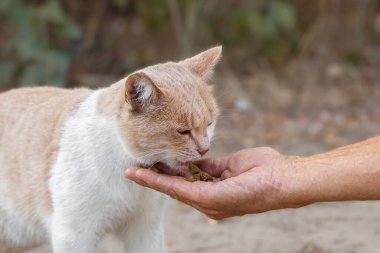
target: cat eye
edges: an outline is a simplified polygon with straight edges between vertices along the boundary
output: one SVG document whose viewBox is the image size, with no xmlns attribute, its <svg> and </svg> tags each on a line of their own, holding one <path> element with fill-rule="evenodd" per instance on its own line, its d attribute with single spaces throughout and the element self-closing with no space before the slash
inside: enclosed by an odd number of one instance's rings
<svg viewBox="0 0 380 253">
<path fill-rule="evenodd" d="M 213 125 L 212 124 L 213 122 L 210 122 L 207 126 Z"/>
<path fill-rule="evenodd" d="M 182 135 L 190 135 L 191 134 L 191 130 L 178 130 L 178 133 Z"/>
</svg>

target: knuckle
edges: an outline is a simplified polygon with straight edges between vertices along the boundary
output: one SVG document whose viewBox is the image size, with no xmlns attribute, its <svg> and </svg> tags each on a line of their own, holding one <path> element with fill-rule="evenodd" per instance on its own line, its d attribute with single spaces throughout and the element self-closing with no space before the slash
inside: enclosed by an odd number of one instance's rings
<svg viewBox="0 0 380 253">
<path fill-rule="evenodd" d="M 266 154 L 273 155 L 280 155 L 280 153 L 276 150 L 270 147 L 261 147 L 260 150 L 261 152 Z"/>
<path fill-rule="evenodd" d="M 207 214 L 207 217 L 213 220 L 219 221 L 223 219 L 224 217 L 220 215 L 212 214 Z"/>
<path fill-rule="evenodd" d="M 174 199 L 178 200 L 179 198 L 178 199 L 178 195 L 174 190 L 168 189 L 166 189 L 164 193 Z"/>
<path fill-rule="evenodd" d="M 229 170 L 225 170 L 225 172 L 224 170 L 221 176 L 221 179 L 224 180 L 230 177 L 231 177 L 231 172 Z"/>
<path fill-rule="evenodd" d="M 207 214 L 211 212 L 211 209 L 208 208 L 203 205 L 194 204 L 194 207 L 199 211 L 207 215 Z"/>
</svg>

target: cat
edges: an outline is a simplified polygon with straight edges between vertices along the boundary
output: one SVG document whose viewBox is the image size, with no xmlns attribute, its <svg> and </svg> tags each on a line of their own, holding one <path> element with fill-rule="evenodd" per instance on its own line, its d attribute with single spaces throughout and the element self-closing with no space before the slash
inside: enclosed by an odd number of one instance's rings
<svg viewBox="0 0 380 253">
<path fill-rule="evenodd" d="M 140 186 L 124 177 L 122 172 L 130 166 L 150 167 L 159 162 L 172 169 L 184 169 L 188 164 L 202 156 L 209 148 L 218 112 L 217 105 L 209 83 L 214 68 L 221 58 L 222 48 L 218 46 L 179 62 L 169 62 L 146 67 L 131 74 L 108 87 L 95 90 L 85 89 L 66 89 L 42 87 L 16 89 L 0 94 L 0 253 L 18 252 L 23 248 L 32 247 L 49 242 L 54 253 L 95 253 L 99 241 L 110 232 L 123 242 L 125 251 L 129 253 L 165 253 L 163 224 L 164 194 Z"/>
</svg>

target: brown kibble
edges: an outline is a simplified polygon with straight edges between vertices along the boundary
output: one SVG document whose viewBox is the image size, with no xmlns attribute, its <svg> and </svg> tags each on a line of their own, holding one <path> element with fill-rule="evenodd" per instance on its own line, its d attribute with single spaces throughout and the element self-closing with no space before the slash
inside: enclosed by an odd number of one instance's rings
<svg viewBox="0 0 380 253">
<path fill-rule="evenodd" d="M 149 169 L 154 172 L 162 174 L 160 173 L 162 173 L 160 169 L 152 167 L 152 168 Z"/>
<path fill-rule="evenodd" d="M 190 182 L 201 181 L 198 179 L 200 178 L 196 176 L 198 175 L 193 175 L 185 179 Z"/>
<path fill-rule="evenodd" d="M 198 181 L 211 182 L 213 181 L 213 177 L 208 174 L 209 173 L 203 172 L 203 171 L 199 169 L 199 167 L 193 164 L 191 164 L 188 169 L 192 174 L 193 175 L 187 178 L 186 177 L 187 181 L 193 182 Z"/>
<path fill-rule="evenodd" d="M 209 174 L 205 172 L 202 172 L 198 174 L 200 178 L 200 181 L 207 181 L 205 182 L 213 181 L 212 175 L 211 177 Z"/>
<path fill-rule="evenodd" d="M 197 165 L 193 164 L 191 164 L 188 168 L 189 171 L 194 175 L 194 174 L 198 174 L 198 173 L 202 172 Z"/>
<path fill-rule="evenodd" d="M 191 175 L 189 177 L 189 173 L 181 173 L 177 175 L 184 177 L 185 177 L 187 181 L 193 182 L 198 181 L 212 182 L 213 181 L 213 177 L 207 173 L 203 171 L 197 166 L 195 164 L 191 164 L 187 169 L 189 171 Z M 163 173 L 165 174 L 165 172 L 160 170 L 160 169 L 155 167 L 151 167 L 150 170 L 160 174 Z"/>
</svg>

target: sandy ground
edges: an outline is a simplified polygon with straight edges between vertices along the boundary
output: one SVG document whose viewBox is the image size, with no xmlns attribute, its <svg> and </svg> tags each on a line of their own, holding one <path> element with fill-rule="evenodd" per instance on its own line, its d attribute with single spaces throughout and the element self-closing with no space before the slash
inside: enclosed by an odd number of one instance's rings
<svg viewBox="0 0 380 253">
<path fill-rule="evenodd" d="M 172 203 L 167 216 L 167 229 L 168 252 L 173 253 L 190 253 L 194 252 L 215 253 L 229 253 L 233 252 L 246 253 L 353 253 L 373 253 L 380 252 L 380 202 L 348 202 L 344 203 L 321 203 L 298 209 L 294 209 L 275 211 L 259 214 L 227 219 L 213 224 L 201 214 L 194 210 L 181 204 Z"/>
</svg>

